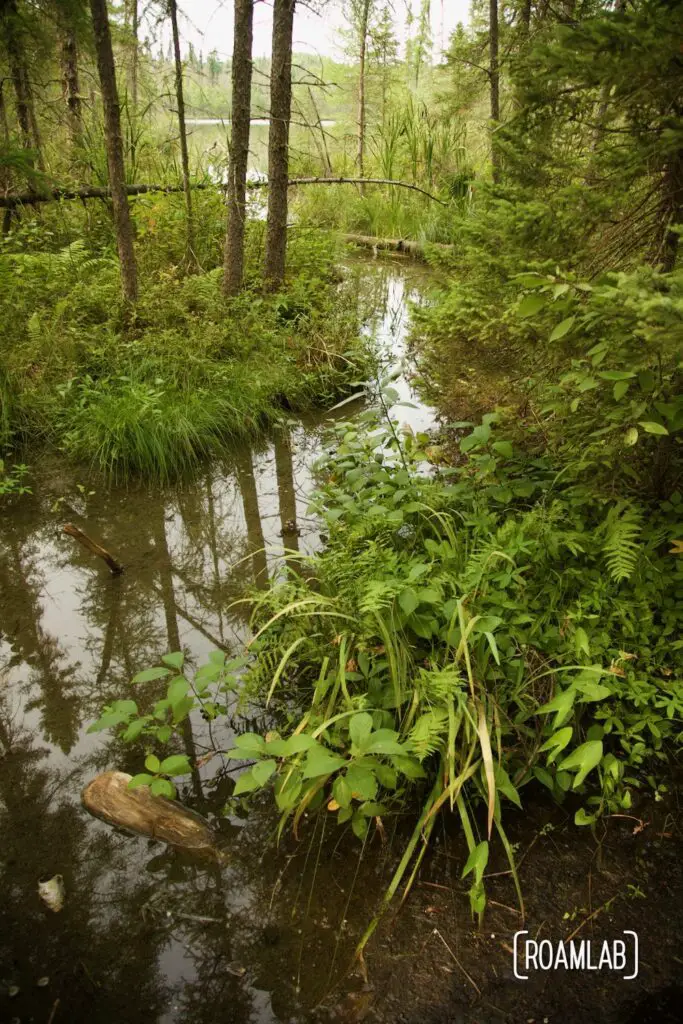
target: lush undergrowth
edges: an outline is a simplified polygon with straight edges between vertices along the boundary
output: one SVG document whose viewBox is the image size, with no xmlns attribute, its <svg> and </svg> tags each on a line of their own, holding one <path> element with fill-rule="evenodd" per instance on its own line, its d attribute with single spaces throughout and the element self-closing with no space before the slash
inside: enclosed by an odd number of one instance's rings
<svg viewBox="0 0 683 1024">
<path fill-rule="evenodd" d="M 149 748 L 168 741 L 174 728 L 199 704 L 210 718 L 225 712 L 225 689 L 260 695 L 272 709 L 277 732 L 239 735 L 230 756 L 253 763 L 237 779 L 236 796 L 272 786 L 282 822 L 297 829 L 304 813 L 321 807 L 363 839 L 371 825 L 408 809 L 416 824 L 385 900 L 414 877 L 439 810 L 457 813 L 471 852 L 463 874 L 472 877 L 471 908 L 479 914 L 486 904 L 483 879 L 494 829 L 516 872 L 504 822 L 511 805 L 522 806 L 530 789 L 543 787 L 572 809 L 577 825 L 593 825 L 602 815 L 629 814 L 637 792 L 663 797 L 668 769 L 683 742 L 680 620 L 683 604 L 680 352 L 683 326 L 683 275 L 643 268 L 586 279 L 557 265 L 562 221 L 539 231 L 545 206 L 497 201 L 485 227 L 473 222 L 459 251 L 448 258 L 453 272 L 449 286 L 413 312 L 415 343 L 424 378 L 443 405 L 453 405 L 453 369 L 473 344 L 514 349 L 519 400 L 474 422 L 453 422 L 445 432 L 452 459 L 428 437 L 407 435 L 380 411 L 396 398 L 384 390 L 384 404 L 335 429 L 312 505 L 326 522 L 326 549 L 256 599 L 247 680 L 217 652 L 206 666 L 184 676 L 180 653 L 143 679 L 168 678 L 168 691 L 148 716 L 127 699 L 108 709 L 96 728 L 124 725 L 128 740 L 144 736 Z M 168 791 L 174 772 L 152 755 L 137 782 Z M 527 269 L 514 242 L 525 247 L 523 226 L 535 239 Z"/>
<path fill-rule="evenodd" d="M 21 224 L 4 239 L 0 253 L 0 316 L 3 321 L 3 347 L 0 359 L 0 423 L 3 443 L 41 440 L 118 478 L 137 472 L 163 480 L 182 472 L 238 436 L 258 432 L 284 410 L 329 404 L 369 367 L 369 356 L 360 339 L 353 297 L 340 288 L 334 267 L 335 241 L 314 230 L 292 232 L 289 250 L 289 279 L 286 293 L 264 298 L 259 288 L 263 225 L 251 223 L 248 242 L 247 289 L 239 298 L 226 302 L 220 292 L 224 208 L 218 195 L 203 194 L 197 198 L 199 273 L 184 273 L 184 221 L 178 196 L 145 198 L 134 203 L 142 293 L 133 319 L 126 320 L 108 224 L 89 211 L 87 225 L 80 223 L 78 210 L 56 210 Z M 88 241 L 75 236 L 80 226 Z"/>
</svg>

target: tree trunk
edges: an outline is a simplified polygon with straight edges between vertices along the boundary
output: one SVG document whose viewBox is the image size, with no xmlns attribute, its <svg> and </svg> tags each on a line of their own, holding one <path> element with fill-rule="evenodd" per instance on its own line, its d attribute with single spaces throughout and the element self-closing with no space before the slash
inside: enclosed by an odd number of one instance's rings
<svg viewBox="0 0 683 1024">
<path fill-rule="evenodd" d="M 284 283 L 287 231 L 288 145 L 291 102 L 291 71 L 293 23 L 295 0 L 274 0 L 271 73 L 270 98 L 270 121 L 268 155 L 268 173 L 269 185 L 265 264 L 265 289 L 272 291 L 278 290 Z"/>
<path fill-rule="evenodd" d="M 133 240 L 133 229 L 127 200 L 119 104 L 117 91 L 114 60 L 106 0 L 89 0 L 94 30 L 97 61 L 104 111 L 105 141 L 115 229 L 120 265 L 122 287 L 124 298 L 128 303 L 134 303 L 137 297 L 137 273 Z"/>
<path fill-rule="evenodd" d="M 363 0 L 360 16 L 359 31 L 359 39 L 360 43 L 359 52 L 358 106 L 358 144 L 357 161 L 359 177 L 364 177 L 365 134 L 366 128 L 365 80 L 366 66 L 367 35 L 371 0 Z M 359 192 L 364 195 L 364 190 L 361 185 Z"/>
<path fill-rule="evenodd" d="M 11 79 L 14 87 L 17 119 L 21 133 L 23 147 L 28 150 L 32 149 L 32 144 L 29 105 L 29 97 L 26 86 L 27 82 L 24 67 L 24 56 L 20 33 L 19 17 L 15 0 L 8 0 L 2 7 L 2 23 Z"/>
<path fill-rule="evenodd" d="M 76 38 L 74 33 L 71 29 L 67 29 L 64 34 L 62 46 L 62 59 L 64 94 L 67 106 L 69 130 L 73 147 L 78 147 L 82 139 L 82 116 L 80 92 L 78 69 L 78 55 Z"/>
<path fill-rule="evenodd" d="M 499 87 L 500 83 L 499 68 L 498 0 L 489 0 L 490 23 L 489 28 L 490 72 L 490 110 L 492 135 L 491 140 L 491 162 L 493 183 L 497 184 L 500 180 L 500 157 L 496 133 L 500 120 L 500 108 Z"/>
<path fill-rule="evenodd" d="M 139 19 L 138 0 L 126 0 L 126 22 L 131 31 L 133 45 L 129 69 L 128 86 L 130 97 L 130 107 L 128 116 L 130 135 L 130 162 L 135 173 L 137 145 L 137 120 L 138 88 L 138 45 Z"/>
<path fill-rule="evenodd" d="M 4 82 L 0 77 L 0 129 L 2 133 L 2 144 L 8 151 L 10 147 L 10 138 L 9 125 L 4 95 Z M 10 180 L 9 167 L 4 166 L 0 168 L 0 190 L 5 191 L 9 190 Z"/>
<path fill-rule="evenodd" d="M 172 27 L 175 70 L 175 84 L 180 142 L 183 185 L 186 209 L 186 263 L 188 267 L 196 265 L 196 258 L 194 248 L 194 229 L 188 151 L 185 118 L 185 112 L 183 90 L 183 69 L 180 48 L 176 0 L 168 0 L 168 6 Z"/>
<path fill-rule="evenodd" d="M 254 0 L 235 0 L 234 19 L 234 36 L 232 66 L 232 96 L 230 160 L 228 178 L 228 212 L 224 259 L 223 291 L 226 296 L 233 296 L 239 293 L 242 286 L 244 259 L 244 241 L 246 222 L 246 179 L 248 166 L 251 104 L 253 17 Z"/>
</svg>

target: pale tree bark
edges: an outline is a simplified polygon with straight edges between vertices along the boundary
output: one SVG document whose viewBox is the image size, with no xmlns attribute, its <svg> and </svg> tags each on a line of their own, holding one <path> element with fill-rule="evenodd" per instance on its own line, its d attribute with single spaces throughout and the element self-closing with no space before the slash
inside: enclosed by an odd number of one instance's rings
<svg viewBox="0 0 683 1024">
<path fill-rule="evenodd" d="M 168 0 L 168 8 L 172 26 L 175 72 L 175 85 L 180 143 L 183 186 L 186 210 L 186 266 L 196 266 L 196 258 L 194 248 L 194 228 L 188 150 L 185 117 L 185 111 L 183 89 L 183 68 L 181 56 L 176 0 Z"/>
<path fill-rule="evenodd" d="M 17 8 L 16 0 L 5 0 L 0 9 L 2 15 L 1 28 L 4 35 L 11 79 L 14 87 L 16 113 L 24 150 L 37 150 L 39 167 L 42 162 L 40 155 L 40 139 L 33 134 L 33 129 L 37 127 L 29 79 L 26 66 L 20 18 Z"/>
<path fill-rule="evenodd" d="M 234 11 L 234 35 L 232 65 L 231 137 L 227 195 L 228 213 L 224 257 L 223 291 L 226 296 L 233 296 L 239 293 L 243 280 L 244 256 L 244 240 L 247 214 L 246 197 L 246 182 L 248 166 L 250 130 L 251 99 L 253 22 L 254 0 L 235 0 Z"/>
<path fill-rule="evenodd" d="M 287 231 L 288 152 L 291 103 L 291 71 L 293 23 L 295 0 L 274 0 L 271 72 L 270 99 L 270 121 L 268 155 L 268 176 L 269 184 L 264 281 L 266 290 L 277 291 L 284 283 Z"/>
<path fill-rule="evenodd" d="M 496 134 L 500 119 L 500 106 L 499 39 L 498 14 L 498 0 L 489 0 L 489 14 L 490 90 L 491 146 L 491 161 L 493 182 L 497 184 L 500 180 L 500 156 Z"/>
<path fill-rule="evenodd" d="M 119 103 L 117 91 L 114 59 L 106 0 L 89 0 L 93 24 L 98 69 L 104 112 L 105 140 L 114 222 L 120 265 L 123 298 L 129 303 L 134 303 L 137 297 L 137 272 L 133 239 L 133 229 L 127 200 Z"/>
<path fill-rule="evenodd" d="M 130 161 L 134 173 L 135 169 L 137 148 L 137 116 L 138 94 L 138 55 L 139 15 L 138 0 L 125 0 L 125 18 L 126 26 L 132 34 L 132 50 L 130 62 L 128 66 L 128 88 L 130 99 L 128 116 L 130 135 Z"/>
<path fill-rule="evenodd" d="M 365 139 L 366 129 L 366 108 L 365 93 L 367 40 L 370 9 L 372 0 L 361 0 L 359 15 L 359 67 L 358 90 L 358 142 L 357 161 L 359 177 L 364 177 Z M 359 191 L 363 194 L 364 190 L 362 186 Z"/>
</svg>

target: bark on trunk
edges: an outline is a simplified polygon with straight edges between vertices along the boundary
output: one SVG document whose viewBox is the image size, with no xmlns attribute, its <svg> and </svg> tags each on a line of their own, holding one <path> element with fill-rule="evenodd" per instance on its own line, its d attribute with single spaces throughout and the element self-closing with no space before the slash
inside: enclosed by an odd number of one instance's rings
<svg viewBox="0 0 683 1024">
<path fill-rule="evenodd" d="M 28 81 L 25 70 L 23 47 L 21 38 L 19 17 L 15 0 L 8 0 L 3 6 L 2 28 L 4 36 L 11 78 L 15 94 L 15 100 L 17 119 L 21 134 L 23 147 L 29 150 L 33 148 L 31 133 L 30 102 L 30 95 L 27 87 Z"/>
<path fill-rule="evenodd" d="M 370 0 L 363 0 L 359 29 L 360 44 L 359 51 L 359 74 L 358 97 L 358 149 L 357 160 L 359 177 L 364 177 L 365 134 L 366 126 L 365 81 L 365 71 Z M 359 193 L 364 194 L 364 190 L 361 185 Z"/>
<path fill-rule="evenodd" d="M 246 180 L 248 165 L 250 127 L 252 67 L 253 16 L 254 0 L 235 0 L 232 75 L 231 139 L 227 197 L 228 211 L 224 259 L 223 291 L 226 296 L 235 296 L 242 288 L 244 260 L 244 239 L 247 215 L 246 200 Z"/>
<path fill-rule="evenodd" d="M 126 7 L 126 20 L 132 35 L 132 53 L 129 67 L 128 84 L 130 96 L 130 107 L 128 116 L 130 135 L 130 159 L 133 170 L 135 170 L 137 143 L 137 133 L 136 121 L 138 97 L 138 49 L 139 13 L 137 0 L 127 0 Z"/>
<path fill-rule="evenodd" d="M 72 144 L 75 147 L 79 146 L 82 138 L 82 115 L 78 67 L 78 52 L 75 34 L 72 30 L 67 29 L 64 35 L 62 46 L 62 59 L 64 90 L 64 95 L 67 105 L 68 121 Z"/>
<path fill-rule="evenodd" d="M 196 266 L 196 259 L 194 247 L 194 229 L 187 140 L 185 120 L 185 113 L 183 89 L 183 68 L 180 49 L 180 39 L 178 27 L 177 6 L 176 0 L 168 0 L 169 11 L 172 27 L 175 69 L 175 84 L 180 142 L 183 183 L 186 211 L 186 262 L 188 266 Z"/>
<path fill-rule="evenodd" d="M 117 91 L 114 60 L 106 0 L 89 0 L 94 30 L 98 69 L 104 110 L 105 141 L 115 229 L 120 265 L 122 287 L 124 298 L 129 303 L 135 302 L 137 295 L 137 273 L 134 249 L 132 224 L 127 200 L 119 104 Z"/>
<path fill-rule="evenodd" d="M 288 159 L 289 128 L 291 104 L 291 72 L 293 21 L 295 0 L 274 0 L 270 101 L 270 122 L 268 156 L 268 174 L 269 184 L 265 263 L 265 290 L 276 291 L 284 282 L 286 252 L 287 219 Z"/>
<path fill-rule="evenodd" d="M 489 15 L 490 19 L 489 30 L 490 70 L 490 113 L 492 125 L 491 146 L 492 181 L 497 184 L 500 180 L 500 157 L 496 132 L 500 119 L 499 78 L 499 40 L 498 17 L 498 0 L 489 0 Z"/>
</svg>

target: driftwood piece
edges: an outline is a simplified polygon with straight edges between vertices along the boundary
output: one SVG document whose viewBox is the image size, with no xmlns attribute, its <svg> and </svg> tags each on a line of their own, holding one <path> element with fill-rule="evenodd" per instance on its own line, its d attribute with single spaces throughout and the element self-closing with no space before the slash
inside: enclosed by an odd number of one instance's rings
<svg viewBox="0 0 683 1024">
<path fill-rule="evenodd" d="M 111 198 L 111 191 L 108 187 L 89 186 L 81 188 L 56 188 L 42 192 L 37 191 L 0 195 L 0 209 L 12 209 L 26 205 L 33 205 L 61 200 L 70 200 L 107 199 Z M 330 185 L 348 184 L 367 185 L 383 185 L 415 191 L 444 206 L 449 206 L 447 202 L 414 184 L 393 179 L 349 177 L 318 177 L 293 178 L 288 181 L 288 188 L 315 184 Z M 183 191 L 183 185 L 143 184 L 126 185 L 126 194 L 130 197 L 156 192 L 165 193 L 178 193 Z M 205 190 L 212 189 L 225 191 L 228 186 L 220 183 L 200 182 L 191 184 L 192 190 Z M 247 182 L 247 190 L 267 188 L 269 184 L 267 178 Z"/>
<path fill-rule="evenodd" d="M 220 855 L 216 845 L 216 836 L 204 818 L 175 801 L 153 795 L 147 787 L 132 789 L 127 788 L 132 776 L 122 772 L 110 771 L 98 776 L 85 786 L 81 795 L 82 803 L 90 813 L 108 823 L 139 835 L 160 840 L 170 845 L 184 849 Z"/>
<path fill-rule="evenodd" d="M 119 575 L 123 573 L 124 569 L 122 565 L 104 548 L 93 540 L 81 530 L 72 523 L 68 523 L 63 526 L 63 532 L 81 542 L 85 548 L 105 561 L 113 575 Z"/>
</svg>

